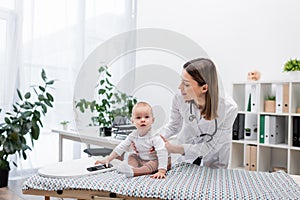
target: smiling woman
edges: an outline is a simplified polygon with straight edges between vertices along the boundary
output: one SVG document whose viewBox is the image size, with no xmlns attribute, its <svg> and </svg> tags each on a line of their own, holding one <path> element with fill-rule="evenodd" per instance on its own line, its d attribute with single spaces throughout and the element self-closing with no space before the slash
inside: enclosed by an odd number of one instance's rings
<svg viewBox="0 0 300 200">
<path fill-rule="evenodd" d="M 171 115 L 170 120 L 162 132 L 163 137 L 165 137 L 166 147 L 169 153 L 179 154 L 180 156 L 178 161 L 182 161 L 214 168 L 227 168 L 229 163 L 229 158 L 232 126 L 237 113 L 237 106 L 231 97 L 225 96 L 221 85 L 221 80 L 218 76 L 216 67 L 212 60 L 205 58 L 199 58 L 188 61 L 183 65 L 182 76 L 182 80 L 179 86 L 180 94 L 176 94 L 173 99 Z M 170 143 L 166 139 L 177 134 L 177 144 Z"/>
</svg>

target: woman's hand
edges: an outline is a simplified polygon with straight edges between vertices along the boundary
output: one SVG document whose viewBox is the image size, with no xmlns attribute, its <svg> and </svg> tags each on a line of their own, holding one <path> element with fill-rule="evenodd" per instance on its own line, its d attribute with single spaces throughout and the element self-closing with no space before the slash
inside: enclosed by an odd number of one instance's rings
<svg viewBox="0 0 300 200">
<path fill-rule="evenodd" d="M 167 149 L 168 153 L 173 153 L 175 152 L 172 152 L 173 148 L 173 145 L 169 143 L 169 142 L 166 138 L 161 135 L 160 136 L 163 140 L 165 143 L 165 148 Z"/>
<path fill-rule="evenodd" d="M 158 179 L 162 179 L 166 178 L 166 170 L 164 169 L 159 169 L 158 172 L 150 176 L 152 178 Z"/>
<path fill-rule="evenodd" d="M 185 151 L 184 153 L 184 147 L 182 145 L 178 145 L 172 144 L 164 137 L 161 134 L 160 136 L 163 140 L 165 143 L 165 148 L 167 149 L 168 153 L 172 153 L 184 155 Z"/>
</svg>

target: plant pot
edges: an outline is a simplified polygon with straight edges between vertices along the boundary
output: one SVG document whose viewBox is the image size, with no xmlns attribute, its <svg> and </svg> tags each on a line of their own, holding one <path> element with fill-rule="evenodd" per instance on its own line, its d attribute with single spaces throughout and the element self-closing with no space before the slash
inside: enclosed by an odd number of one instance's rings
<svg viewBox="0 0 300 200">
<path fill-rule="evenodd" d="M 111 136 L 112 130 L 112 128 L 110 127 L 100 127 L 100 135 L 103 136 Z"/>
<path fill-rule="evenodd" d="M 251 129 L 245 129 L 245 133 L 244 131 L 246 137 L 250 137 L 251 135 Z"/>
<path fill-rule="evenodd" d="M 266 112 L 275 113 L 276 107 L 276 102 L 273 100 L 266 100 L 264 103 L 264 111 Z"/>
<path fill-rule="evenodd" d="M 285 73 L 285 77 L 284 80 L 291 81 L 299 81 L 300 77 L 300 71 L 290 71 L 288 72 L 283 72 Z"/>
<path fill-rule="evenodd" d="M 0 169 L 0 188 L 5 187 L 7 187 L 8 183 L 8 180 L 9 170 L 4 169 Z"/>
<path fill-rule="evenodd" d="M 68 124 L 64 124 L 62 125 L 63 129 L 64 130 L 68 130 Z"/>
</svg>

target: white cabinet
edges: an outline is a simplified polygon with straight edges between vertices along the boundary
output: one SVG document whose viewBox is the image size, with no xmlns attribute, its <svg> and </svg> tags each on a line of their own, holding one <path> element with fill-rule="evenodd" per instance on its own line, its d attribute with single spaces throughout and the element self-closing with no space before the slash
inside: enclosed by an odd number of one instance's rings
<svg viewBox="0 0 300 200">
<path fill-rule="evenodd" d="M 300 134 L 300 114 L 296 112 L 300 107 L 300 82 L 277 81 L 271 82 L 246 82 L 233 84 L 233 97 L 238 106 L 239 114 L 244 116 L 244 123 L 238 123 L 243 125 L 244 129 L 238 128 L 245 131 L 243 139 L 232 140 L 230 160 L 230 168 L 246 168 L 249 162 L 248 153 L 249 146 L 255 146 L 256 171 L 271 171 L 275 168 L 279 169 L 284 168 L 290 174 L 300 175 L 300 142 L 296 143 L 292 141 Z M 274 112 L 264 112 L 265 102 L 269 96 L 276 97 L 275 109 Z"/>
</svg>

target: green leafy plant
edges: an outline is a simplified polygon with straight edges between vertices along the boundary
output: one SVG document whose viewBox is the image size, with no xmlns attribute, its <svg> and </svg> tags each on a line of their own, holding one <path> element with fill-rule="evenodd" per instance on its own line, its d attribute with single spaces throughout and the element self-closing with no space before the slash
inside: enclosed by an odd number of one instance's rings
<svg viewBox="0 0 300 200">
<path fill-rule="evenodd" d="M 283 71 L 285 72 L 294 71 L 300 71 L 300 60 L 296 59 L 291 59 L 285 63 Z"/>
<path fill-rule="evenodd" d="M 92 118 L 93 125 L 98 125 L 104 127 L 111 127 L 114 119 L 118 116 L 126 117 L 130 119 L 133 106 L 138 100 L 134 97 L 122 92 L 117 89 L 114 84 L 111 83 L 109 79 L 111 75 L 108 71 L 108 66 L 101 66 L 98 71 L 100 74 L 100 78 L 99 82 L 97 86 L 98 90 L 98 100 L 88 101 L 84 99 L 81 99 L 77 102 L 75 102 L 76 106 L 81 112 L 85 112 L 86 109 L 90 109 L 91 112 L 97 112 L 97 116 L 93 117 Z"/>
<path fill-rule="evenodd" d="M 265 100 L 274 101 L 276 100 L 276 97 L 272 95 L 268 95 L 267 99 Z"/>
<path fill-rule="evenodd" d="M 44 127 L 41 120 L 41 115 L 45 116 L 48 111 L 48 107 L 53 107 L 54 98 L 48 91 L 54 83 L 54 80 L 48 81 L 46 74 L 42 69 L 41 76 L 44 85 L 32 86 L 33 92 L 27 92 L 23 95 L 18 88 L 17 93 L 19 101 L 12 105 L 14 111 L 10 112 L 6 112 L 4 119 L 4 123 L 0 124 L 0 169 L 6 170 L 10 170 L 9 162 L 8 159 L 10 155 L 17 153 L 25 159 L 27 159 L 26 151 L 32 149 L 27 143 L 25 137 L 29 134 L 31 141 L 31 146 L 34 147 L 34 140 L 38 140 L 40 132 L 40 127 Z M 12 163 L 17 166 L 15 162 Z"/>
<path fill-rule="evenodd" d="M 62 125 L 66 125 L 70 123 L 70 121 L 61 121 L 60 124 Z"/>
</svg>

